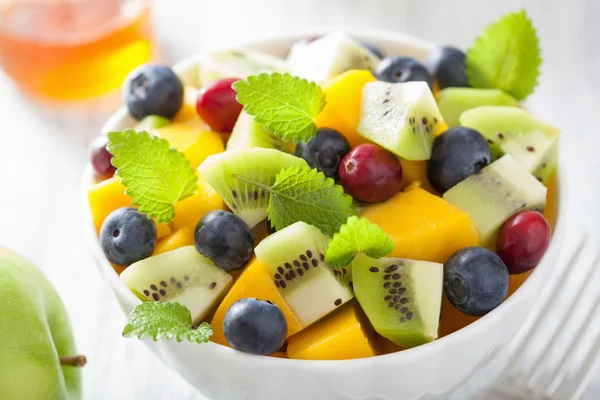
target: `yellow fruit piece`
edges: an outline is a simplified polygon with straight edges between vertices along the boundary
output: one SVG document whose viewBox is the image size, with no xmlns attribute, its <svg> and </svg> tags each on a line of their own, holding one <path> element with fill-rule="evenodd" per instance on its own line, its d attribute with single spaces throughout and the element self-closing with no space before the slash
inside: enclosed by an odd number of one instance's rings
<svg viewBox="0 0 600 400">
<path fill-rule="evenodd" d="M 440 121 L 437 132 L 436 131 L 436 136 L 438 136 L 440 135 L 449 129 L 448 125 L 444 122 L 446 121 Z"/>
<path fill-rule="evenodd" d="M 187 227 L 193 232 L 201 218 L 210 211 L 223 209 L 224 204 L 221 198 L 218 194 L 208 183 L 205 179 L 198 175 L 198 188 L 195 194 L 181 201 L 177 202 L 174 206 L 175 216 L 171 224 L 173 229 L 177 230 L 182 227 Z"/>
<path fill-rule="evenodd" d="M 326 360 L 341 360 L 370 357 L 378 354 L 372 335 L 373 330 L 363 314 L 356 300 L 353 300 L 324 319 L 296 334 L 288 338 L 287 354 L 290 359 Z"/>
<path fill-rule="evenodd" d="M 198 89 L 192 86 L 186 86 L 184 90 L 184 100 L 183 104 L 181 108 L 172 120 L 174 122 L 182 122 L 192 120 L 201 120 L 196 110 L 196 102 L 198 94 Z"/>
<path fill-rule="evenodd" d="M 420 182 L 420 186 L 424 189 L 431 193 L 437 193 L 433 188 L 429 182 L 427 174 L 427 161 L 411 161 L 400 158 L 399 159 L 402 169 L 402 188 L 408 187 L 411 183 L 416 182 Z"/>
<path fill-rule="evenodd" d="M 298 332 L 302 327 L 289 306 L 283 298 L 271 279 L 264 265 L 255 259 L 252 263 L 246 267 L 219 306 L 211 322 L 214 332 L 211 340 L 217 343 L 228 346 L 223 330 L 223 323 L 225 315 L 231 305 L 237 301 L 248 297 L 263 300 L 270 300 L 281 308 L 286 318 L 288 326 L 288 336 L 292 335 Z"/>
<path fill-rule="evenodd" d="M 126 207 L 138 207 L 132 205 L 132 197 L 125 194 L 126 188 L 121 183 L 121 178 L 114 176 L 111 178 L 92 185 L 88 191 L 88 199 L 96 232 L 99 234 L 102 225 L 107 216 L 113 211 L 119 208 Z M 157 239 L 170 234 L 171 230 L 170 224 L 157 224 Z"/>
<path fill-rule="evenodd" d="M 455 252 L 465 247 L 479 245 L 479 235 L 468 214 L 462 211 L 441 198 L 431 194 L 420 188 L 415 188 L 407 192 L 400 193 L 384 203 L 368 206 L 361 216 L 377 224 L 391 237 L 395 244 L 395 250 L 390 256 L 443 263 Z"/>
<path fill-rule="evenodd" d="M 172 147 L 184 153 L 184 154 L 194 169 L 199 165 L 209 156 L 214 154 L 224 152 L 224 146 L 223 141 L 220 134 L 209 130 L 202 120 L 190 120 L 192 121 L 173 123 L 156 130 L 159 136 L 167 140 Z"/>
<path fill-rule="evenodd" d="M 336 129 L 345 136 L 353 147 L 359 144 L 368 142 L 368 140 L 360 135 L 357 131 L 360 115 L 360 110 L 362 95 L 362 90 L 365 84 L 376 80 L 370 71 L 366 70 L 350 70 L 332 79 L 324 84 L 323 87 L 326 98 L 326 105 L 315 121 L 318 128 L 325 127 Z"/>
<path fill-rule="evenodd" d="M 186 227 L 181 227 L 167 236 L 158 241 L 156 245 L 155 249 L 152 255 L 154 256 L 163 253 L 180 248 L 185 246 L 194 245 L 194 240 L 193 231 Z"/>
</svg>

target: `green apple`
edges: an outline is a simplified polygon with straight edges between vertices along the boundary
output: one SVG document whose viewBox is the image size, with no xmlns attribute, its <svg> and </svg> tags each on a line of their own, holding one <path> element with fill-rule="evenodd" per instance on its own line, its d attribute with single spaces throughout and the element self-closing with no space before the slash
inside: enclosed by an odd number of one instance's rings
<svg viewBox="0 0 600 400">
<path fill-rule="evenodd" d="M 0 248 L 0 398 L 14 400 L 73 400 L 81 398 L 81 375 L 78 367 L 85 363 L 85 357 L 75 356 L 75 346 L 67 314 L 59 297 L 45 277 L 31 262 L 8 250 Z"/>
</svg>

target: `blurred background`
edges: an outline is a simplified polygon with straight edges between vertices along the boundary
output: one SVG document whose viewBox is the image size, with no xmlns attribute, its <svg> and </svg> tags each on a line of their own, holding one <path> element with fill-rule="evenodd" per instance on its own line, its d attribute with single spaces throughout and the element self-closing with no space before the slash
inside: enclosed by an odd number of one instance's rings
<svg viewBox="0 0 600 400">
<path fill-rule="evenodd" d="M 56 7 L 56 0 L 0 0 L 0 244 L 25 254 L 44 270 L 63 298 L 72 319 L 79 348 L 90 360 L 84 371 L 85 398 L 90 400 L 111 399 L 200 399 L 183 380 L 160 364 L 138 341 L 120 338 L 124 318 L 94 265 L 83 236 L 79 187 L 81 173 L 88 160 L 87 145 L 98 133 L 104 121 L 121 103 L 118 90 L 90 100 L 86 98 L 119 86 L 127 71 L 151 57 L 171 64 L 192 53 L 265 36 L 326 26 L 398 31 L 443 44 L 451 44 L 466 49 L 485 26 L 503 14 L 525 8 L 533 20 L 541 40 L 544 63 L 539 86 L 529 105 L 541 119 L 563 130 L 561 162 L 568 179 L 570 198 L 569 229 L 599 225 L 600 188 L 594 181 L 600 160 L 595 154 L 600 143 L 595 118 L 600 108 L 600 53 L 596 50 L 600 37 L 600 3 L 596 0 L 416 0 L 303 0 L 294 2 L 281 0 L 69 0 L 69 7 Z M 595 376 L 585 399 L 600 399 L 600 375 Z M 112 48 L 111 57 L 97 56 Z"/>
</svg>

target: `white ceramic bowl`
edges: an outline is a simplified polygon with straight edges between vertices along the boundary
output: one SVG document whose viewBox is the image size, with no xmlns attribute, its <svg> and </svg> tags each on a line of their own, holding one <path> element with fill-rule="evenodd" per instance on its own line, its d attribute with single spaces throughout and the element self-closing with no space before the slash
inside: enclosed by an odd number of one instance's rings
<svg viewBox="0 0 600 400">
<path fill-rule="evenodd" d="M 563 235 L 565 199 L 564 182 L 559 175 L 558 195 L 552 201 L 559 205 L 559 216 L 552 243 L 542 262 L 516 293 L 491 313 L 463 329 L 429 344 L 397 353 L 372 358 L 343 361 L 311 361 L 252 356 L 214 343 L 202 344 L 179 343 L 167 341 L 156 342 L 147 341 L 148 347 L 166 364 L 176 370 L 201 393 L 214 400 L 258 399 L 262 400 L 349 399 L 384 399 L 397 400 L 412 399 L 446 391 L 468 377 L 480 362 L 510 341 L 515 335 L 530 310 L 534 296 L 546 280 L 556 261 Z M 117 298 L 124 312 L 129 314 L 140 301 L 121 282 L 102 252 L 94 229 L 87 199 L 87 189 L 93 181 L 93 169 L 88 165 L 84 174 L 82 192 L 86 219 L 86 229 L 97 264 Z M 432 44 L 400 34 L 368 31 L 349 31 L 353 37 L 380 47 L 387 54 L 404 54 L 423 60 Z M 322 34 L 327 31 L 314 31 L 298 34 L 278 37 L 242 44 L 238 48 L 251 48 L 283 57 L 293 42 Z M 197 70 L 203 55 L 189 57 L 174 67 L 187 84 L 198 85 Z M 103 133 L 134 127 L 135 123 L 123 106 L 104 126 Z"/>
</svg>

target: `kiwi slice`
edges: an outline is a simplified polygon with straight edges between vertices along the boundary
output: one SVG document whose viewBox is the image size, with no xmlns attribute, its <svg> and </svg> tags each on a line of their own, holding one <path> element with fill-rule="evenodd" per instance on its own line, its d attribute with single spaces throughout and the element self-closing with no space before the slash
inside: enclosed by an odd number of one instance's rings
<svg viewBox="0 0 600 400">
<path fill-rule="evenodd" d="M 200 63 L 200 81 L 203 86 L 222 78 L 233 77 L 244 79 L 251 75 L 257 75 L 261 73 L 287 72 L 288 68 L 284 60 L 271 55 L 252 50 L 246 50 L 236 49 L 217 52 L 211 54 Z"/>
<path fill-rule="evenodd" d="M 233 278 L 227 273 L 218 267 L 208 258 L 198 252 L 194 246 L 187 246 L 139 261 L 131 265 L 119 277 L 127 287 L 143 301 L 173 301 L 181 303 L 191 310 L 192 319 L 195 323 L 204 319 L 213 308 L 225 295 L 232 284 Z"/>
<path fill-rule="evenodd" d="M 348 269 L 335 269 L 324 261 L 324 253 L 330 239 L 317 228 L 303 222 L 297 222 L 265 238 L 255 249 L 255 254 L 259 261 L 265 265 L 272 280 L 303 326 L 307 326 L 323 317 L 354 297 L 350 287 L 350 274 Z"/>
<path fill-rule="evenodd" d="M 507 93 L 499 89 L 452 88 L 446 88 L 436 94 L 437 104 L 446 124 L 450 127 L 455 127 L 460 125 L 459 120 L 460 115 L 465 111 L 479 106 L 490 105 L 518 106 L 519 102 Z"/>
<path fill-rule="evenodd" d="M 486 138 L 494 155 L 499 157 L 505 154 L 510 154 L 541 182 L 546 183 L 553 175 L 556 169 L 558 158 L 559 135 L 558 130 L 540 121 L 524 109 L 517 107 L 491 106 L 481 106 L 465 112 L 461 115 L 460 120 L 461 125 L 477 130 Z"/>
<path fill-rule="evenodd" d="M 515 213 L 527 210 L 537 210 L 541 212 L 545 209 L 547 188 L 510 155 L 508 154 L 482 169 L 479 173 L 473 174 L 444 193 L 443 198 L 469 214 L 480 235 L 481 244 L 495 251 L 495 244 L 498 231 L 503 223 Z"/>
<path fill-rule="evenodd" d="M 389 257 L 374 260 L 363 254 L 358 254 L 352 265 L 354 289 L 358 301 L 377 333 L 404 348 L 410 348 L 432 341 L 438 337 L 438 331 L 441 308 L 443 284 L 443 264 L 431 262 Z"/>
<path fill-rule="evenodd" d="M 232 150 L 245 149 L 254 147 L 269 148 L 280 150 L 287 153 L 293 153 L 295 148 L 294 143 L 282 140 L 281 136 L 277 135 L 270 131 L 265 130 L 263 125 L 255 121 L 253 117 L 242 110 L 234 127 L 231 135 L 227 143 L 226 150 Z"/>
<path fill-rule="evenodd" d="M 145 117 L 140 121 L 137 124 L 133 130 L 140 131 L 147 131 L 149 132 L 163 127 L 169 125 L 170 121 L 166 118 L 156 115 L 150 115 Z"/>
<path fill-rule="evenodd" d="M 358 131 L 361 135 L 387 149 L 397 155 L 407 160 L 426 160 L 430 158 L 433 139 L 443 119 L 433 96 L 427 83 L 423 82 L 390 83 L 382 82 L 373 82 L 366 84 L 363 90 L 360 121 Z"/>
<path fill-rule="evenodd" d="M 210 156 L 198 167 L 199 172 L 221 197 L 231 210 L 240 217 L 252 228 L 267 217 L 267 210 L 269 202 L 269 195 L 268 191 L 234 177 L 234 175 L 239 175 L 256 182 L 269 186 L 273 186 L 277 174 L 284 168 L 297 165 L 307 165 L 305 160 L 278 150 L 254 147 L 246 149 L 228 151 Z"/>
</svg>

